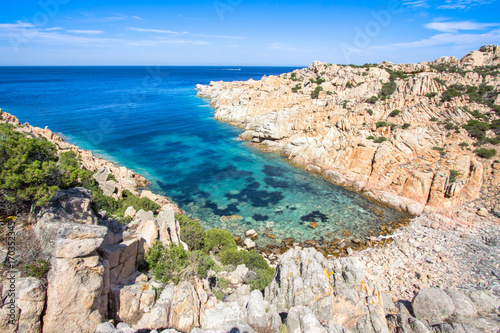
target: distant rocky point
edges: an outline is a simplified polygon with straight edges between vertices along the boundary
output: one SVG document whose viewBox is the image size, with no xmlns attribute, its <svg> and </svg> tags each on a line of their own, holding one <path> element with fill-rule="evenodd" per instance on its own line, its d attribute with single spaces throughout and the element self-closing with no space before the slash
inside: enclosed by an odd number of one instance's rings
<svg viewBox="0 0 500 333">
<path fill-rule="evenodd" d="M 198 95 L 210 98 L 217 119 L 229 122 L 246 129 L 240 137 L 268 150 L 276 151 L 288 157 L 290 161 L 310 171 L 319 173 L 332 182 L 352 189 L 371 199 L 417 216 L 425 211 L 446 213 L 450 209 L 481 197 L 487 210 L 500 215 L 499 185 L 500 181 L 500 157 L 496 151 L 500 142 L 500 46 L 488 45 L 466 55 L 460 60 L 454 57 L 443 57 L 433 61 L 414 64 L 394 64 L 387 62 L 359 66 L 328 64 L 316 61 L 309 67 L 278 76 L 264 76 L 261 80 L 240 82 L 211 82 L 209 86 L 197 85 Z"/>
</svg>

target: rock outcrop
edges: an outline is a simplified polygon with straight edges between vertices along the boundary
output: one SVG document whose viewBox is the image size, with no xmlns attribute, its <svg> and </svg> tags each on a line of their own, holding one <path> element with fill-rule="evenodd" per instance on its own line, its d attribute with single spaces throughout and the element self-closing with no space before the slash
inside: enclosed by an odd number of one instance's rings
<svg viewBox="0 0 500 333">
<path fill-rule="evenodd" d="M 198 85 L 199 96 L 210 98 L 217 119 L 229 122 L 246 130 L 239 138 L 251 141 L 266 150 L 277 151 L 287 156 L 291 162 L 311 171 L 319 173 L 332 182 L 360 192 L 369 198 L 417 216 L 424 211 L 446 211 L 450 208 L 478 198 L 487 189 L 490 196 L 498 197 L 500 189 L 491 179 L 491 162 L 478 157 L 465 147 L 475 142 L 460 125 L 481 116 L 497 119 L 499 115 L 491 110 L 496 101 L 486 101 L 465 90 L 489 86 L 489 96 L 499 96 L 500 80 L 494 68 L 500 64 L 500 46 L 486 46 L 477 51 L 473 51 L 460 60 L 453 58 L 441 58 L 432 62 L 396 65 L 385 62 L 375 65 L 353 66 L 332 65 L 316 61 L 309 67 L 286 74 L 241 82 L 211 82 L 209 86 Z M 455 97 L 443 97 L 450 87 L 464 90 Z M 496 130 L 485 133 L 491 139 L 500 134 Z"/>
</svg>

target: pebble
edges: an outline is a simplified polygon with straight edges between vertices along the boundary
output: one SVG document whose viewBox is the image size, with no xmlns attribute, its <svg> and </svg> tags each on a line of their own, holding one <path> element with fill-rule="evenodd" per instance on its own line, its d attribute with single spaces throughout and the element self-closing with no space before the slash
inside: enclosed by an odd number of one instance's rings
<svg viewBox="0 0 500 333">
<path fill-rule="evenodd" d="M 461 289 L 469 290 L 478 288 L 489 289 L 500 297 L 500 266 L 500 260 L 500 221 L 490 214 L 486 218 L 477 216 L 477 210 L 474 206 L 470 208 L 462 207 L 460 212 L 464 217 L 461 221 L 457 219 L 453 220 L 454 226 L 444 222 L 440 217 L 430 213 L 412 219 L 409 225 L 397 230 L 398 235 L 392 243 L 383 246 L 377 245 L 360 252 L 354 252 L 351 256 L 360 258 L 365 265 L 367 273 L 380 288 L 382 292 L 389 292 L 398 299 L 412 299 L 416 292 L 420 289 L 438 285 L 444 288 Z"/>
</svg>

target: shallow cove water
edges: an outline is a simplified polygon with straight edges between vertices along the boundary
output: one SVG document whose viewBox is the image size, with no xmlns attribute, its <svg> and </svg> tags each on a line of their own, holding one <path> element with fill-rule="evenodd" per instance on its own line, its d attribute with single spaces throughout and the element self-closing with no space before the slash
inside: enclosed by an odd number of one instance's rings
<svg viewBox="0 0 500 333">
<path fill-rule="evenodd" d="M 288 236 L 300 240 L 340 237 L 344 230 L 349 230 L 353 236 L 364 236 L 384 223 L 396 220 L 404 215 L 393 210 L 377 206 L 359 195 L 332 184 L 317 175 L 308 173 L 290 164 L 278 154 L 264 153 L 236 139 L 243 130 L 213 119 L 213 111 L 207 100 L 196 97 L 195 84 L 221 80 L 227 81 L 259 79 L 264 75 L 276 75 L 291 71 L 296 68 L 273 67 L 47 67 L 0 67 L 0 106 L 5 111 L 14 114 L 23 122 L 42 127 L 47 126 L 53 131 L 63 133 L 70 142 L 145 175 L 152 183 L 150 188 L 169 197 L 191 216 L 200 219 L 204 227 L 225 229 L 241 236 L 248 228 L 277 236 L 277 241 L 260 236 L 258 243 L 277 242 Z M 229 221 L 221 216 L 240 215 L 242 219 Z M 314 230 L 307 226 L 313 221 L 319 224 Z"/>
</svg>

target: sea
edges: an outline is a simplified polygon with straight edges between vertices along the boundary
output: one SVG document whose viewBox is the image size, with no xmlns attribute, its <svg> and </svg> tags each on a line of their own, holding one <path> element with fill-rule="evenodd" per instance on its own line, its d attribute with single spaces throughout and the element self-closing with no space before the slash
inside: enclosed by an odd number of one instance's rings
<svg viewBox="0 0 500 333">
<path fill-rule="evenodd" d="M 298 240 L 341 238 L 346 229 L 353 236 L 364 236 L 383 225 L 405 215 L 394 210 L 378 206 L 356 193 L 330 183 L 318 175 L 310 173 L 292 165 L 283 157 L 275 153 L 264 152 L 237 138 L 242 129 L 214 119 L 214 111 L 208 100 L 196 96 L 195 84 L 208 84 L 212 81 L 259 80 L 265 75 L 277 75 L 297 69 L 292 67 L 152 67 L 0 67 L 0 108 L 35 126 L 42 127 L 47 126 L 70 142 L 143 175 L 151 182 L 150 189 L 171 199 L 192 218 L 197 218 L 205 228 L 220 228 L 242 236 L 247 229 L 254 229 L 261 235 L 265 233 L 276 236 L 276 239 L 261 236 L 258 241 L 261 245 L 280 242 L 284 238 L 292 237 Z M 309 227 L 310 222 L 319 222 L 315 229 Z M 238 215 L 242 218 L 226 219 L 230 215 Z"/>
</svg>

